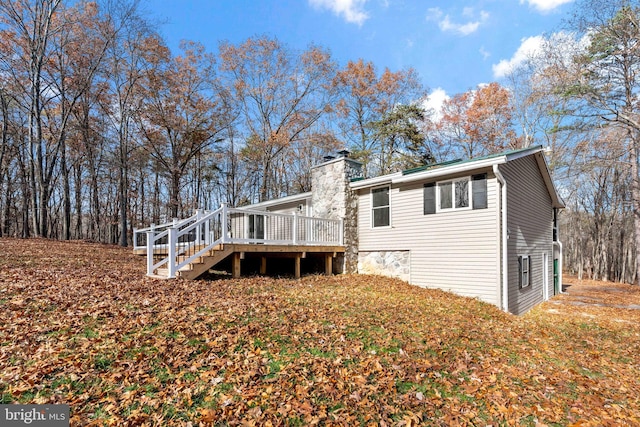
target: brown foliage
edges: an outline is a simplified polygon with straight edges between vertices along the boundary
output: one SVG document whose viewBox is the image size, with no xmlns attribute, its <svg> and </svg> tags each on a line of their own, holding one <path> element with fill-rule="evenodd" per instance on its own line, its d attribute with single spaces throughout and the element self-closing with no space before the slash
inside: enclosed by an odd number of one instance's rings
<svg viewBox="0 0 640 427">
<path fill-rule="evenodd" d="M 70 404 L 73 425 L 355 425 L 639 425 L 640 368 L 636 362 L 640 343 L 640 290 L 626 285 L 573 284 L 566 295 L 556 297 L 522 317 L 508 315 L 487 304 L 439 291 L 421 289 L 393 279 L 370 276 L 311 276 L 298 280 L 256 277 L 238 280 L 200 281 L 162 281 L 143 277 L 144 261 L 121 248 L 86 243 L 0 239 L 0 342 L 0 390 L 3 402 Z M 577 298 L 596 296 L 607 305 L 574 305 Z"/>
<path fill-rule="evenodd" d="M 470 158 L 480 155 L 499 152 L 509 148 L 517 148 L 518 144 L 512 124 L 513 108 L 510 103 L 510 92 L 495 82 L 468 92 L 458 94 L 445 101 L 443 108 L 443 116 L 438 126 L 443 140 L 460 148 L 465 157 Z"/>
</svg>

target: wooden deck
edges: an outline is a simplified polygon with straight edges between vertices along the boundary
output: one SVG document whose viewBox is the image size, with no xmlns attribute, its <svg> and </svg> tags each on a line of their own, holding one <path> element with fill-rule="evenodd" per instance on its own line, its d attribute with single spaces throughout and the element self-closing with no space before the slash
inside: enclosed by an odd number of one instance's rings
<svg viewBox="0 0 640 427">
<path fill-rule="evenodd" d="M 343 240 L 343 220 L 302 216 L 295 213 L 289 214 L 232 208 L 223 205 L 215 211 L 197 211 L 192 217 L 134 231 L 134 253 L 147 255 L 147 276 L 169 278 L 179 277 L 195 279 L 230 257 L 232 274 L 235 278 L 240 276 L 242 262 L 247 255 L 260 258 L 260 273 L 266 273 L 268 259 L 285 257 L 294 259 L 294 275 L 299 278 L 301 271 L 301 260 L 309 256 L 324 257 L 324 271 L 330 273 L 333 268 L 333 258 L 344 251 Z"/>
<path fill-rule="evenodd" d="M 248 257 L 256 257 L 260 259 L 259 274 L 266 274 L 268 259 L 281 258 L 289 258 L 294 260 L 294 277 L 299 278 L 301 274 L 301 260 L 311 256 L 323 258 L 324 273 L 328 275 L 333 273 L 333 259 L 340 254 L 345 252 L 344 246 L 304 245 L 249 244 L 233 244 L 221 244 L 209 251 L 204 255 L 197 258 L 187 265 L 177 271 L 177 276 L 192 280 L 197 278 L 224 261 L 230 258 L 231 262 L 231 275 L 235 278 L 241 277 L 241 268 L 243 260 Z M 167 278 L 166 269 L 158 269 L 156 277 L 161 278 Z M 165 255 L 167 251 L 158 247 L 153 253 L 157 255 Z M 139 253 L 146 255 L 146 251 Z"/>
</svg>

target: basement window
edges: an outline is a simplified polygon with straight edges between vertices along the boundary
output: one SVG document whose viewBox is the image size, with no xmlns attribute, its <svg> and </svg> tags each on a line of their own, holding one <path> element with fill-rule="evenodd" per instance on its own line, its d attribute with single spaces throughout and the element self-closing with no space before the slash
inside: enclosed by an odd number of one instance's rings
<svg viewBox="0 0 640 427">
<path fill-rule="evenodd" d="M 531 257 L 527 255 L 523 255 L 518 257 L 519 281 L 519 289 L 525 288 L 531 286 L 532 282 L 531 277 Z"/>
<path fill-rule="evenodd" d="M 378 188 L 371 190 L 372 202 L 372 227 L 386 227 L 390 225 L 390 197 L 389 199 L 390 186 Z"/>
</svg>

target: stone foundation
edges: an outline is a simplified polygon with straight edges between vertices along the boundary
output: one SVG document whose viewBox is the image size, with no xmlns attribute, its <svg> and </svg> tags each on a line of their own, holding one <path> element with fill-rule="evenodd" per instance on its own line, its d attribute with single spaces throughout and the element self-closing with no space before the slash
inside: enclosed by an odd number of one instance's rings
<svg viewBox="0 0 640 427">
<path fill-rule="evenodd" d="M 410 251 L 377 251 L 365 252 L 361 251 L 358 255 L 358 273 L 365 274 L 370 274 L 381 275 L 400 279 L 408 282 L 410 279 Z"/>
</svg>

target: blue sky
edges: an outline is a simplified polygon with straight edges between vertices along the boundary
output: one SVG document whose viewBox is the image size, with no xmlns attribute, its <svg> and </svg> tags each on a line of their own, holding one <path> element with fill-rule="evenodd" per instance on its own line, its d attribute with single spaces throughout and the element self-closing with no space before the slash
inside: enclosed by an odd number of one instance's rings
<svg viewBox="0 0 640 427">
<path fill-rule="evenodd" d="M 422 0 L 147 0 L 145 5 L 153 20 L 161 22 L 159 30 L 175 53 L 181 39 L 202 42 L 209 51 L 217 52 L 218 42 L 223 40 L 238 43 L 253 35 L 267 35 L 275 37 L 295 49 L 303 49 L 313 43 L 329 49 L 334 59 L 341 65 L 360 58 L 373 62 L 381 72 L 386 66 L 393 71 L 411 67 L 416 69 L 437 103 L 439 99 L 474 88 L 479 84 L 499 81 L 510 64 L 516 63 L 539 45 L 541 34 L 557 31 L 573 5 L 571 0 L 452 0 L 448 1 Z"/>
</svg>

